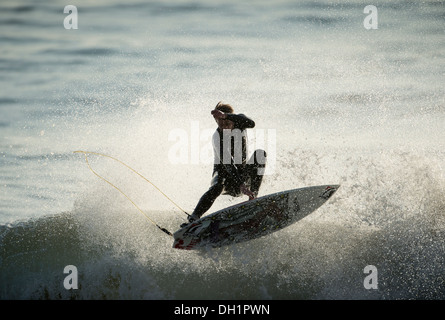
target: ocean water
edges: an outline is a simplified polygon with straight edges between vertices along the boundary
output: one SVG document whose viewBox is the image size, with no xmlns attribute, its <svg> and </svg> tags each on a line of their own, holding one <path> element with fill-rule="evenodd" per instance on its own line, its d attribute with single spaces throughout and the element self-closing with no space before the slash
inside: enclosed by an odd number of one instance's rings
<svg viewBox="0 0 445 320">
<path fill-rule="evenodd" d="M 0 299 L 445 299 L 445 88 L 445 3 L 441 1 L 272 1 L 77 1 L 78 29 L 64 29 L 64 1 L 1 1 L 0 7 Z M 172 239 L 153 226 L 123 195 L 91 173 L 78 149 L 115 156 L 145 176 L 187 212 L 191 212 L 210 182 L 212 167 L 208 160 L 209 133 L 216 129 L 210 111 L 221 99 L 256 121 L 256 127 L 250 131 L 255 146 L 263 146 L 269 154 L 269 164 L 260 195 L 300 187 L 325 184 L 341 184 L 341 188 L 323 207 L 294 225 L 263 238 L 215 250 L 186 252 L 172 249 Z M 151 219 L 174 232 L 186 216 L 151 185 L 123 166 L 108 158 L 92 155 L 88 158 L 92 168 L 124 191 Z M 65 266 L 72 265 L 78 269 L 78 290 L 64 288 Z M 370 3 L 377 8 L 378 29 L 366 29 L 364 7 Z M 378 287 L 366 289 L 367 265 L 377 268 Z M 245 200 L 221 195 L 210 211 Z"/>
</svg>

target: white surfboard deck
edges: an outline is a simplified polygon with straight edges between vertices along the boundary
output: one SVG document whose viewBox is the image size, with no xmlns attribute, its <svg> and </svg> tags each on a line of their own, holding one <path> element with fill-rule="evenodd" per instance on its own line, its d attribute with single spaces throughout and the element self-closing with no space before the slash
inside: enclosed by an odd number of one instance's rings
<svg viewBox="0 0 445 320">
<path fill-rule="evenodd" d="M 218 247 L 249 240 L 264 236 L 288 226 L 300 220 L 320 207 L 335 193 L 340 185 L 323 185 L 290 190 L 267 195 L 220 210 L 187 225 L 174 233 L 174 239 L 173 248 L 189 250 L 207 247 Z"/>
</svg>

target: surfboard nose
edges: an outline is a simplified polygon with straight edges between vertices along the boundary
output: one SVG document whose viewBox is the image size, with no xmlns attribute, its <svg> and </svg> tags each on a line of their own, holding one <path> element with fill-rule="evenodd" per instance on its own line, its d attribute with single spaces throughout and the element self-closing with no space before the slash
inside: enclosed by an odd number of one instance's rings
<svg viewBox="0 0 445 320">
<path fill-rule="evenodd" d="M 339 185 L 328 185 L 320 196 L 322 198 L 326 200 L 330 198 L 338 189 L 341 186 Z"/>
</svg>

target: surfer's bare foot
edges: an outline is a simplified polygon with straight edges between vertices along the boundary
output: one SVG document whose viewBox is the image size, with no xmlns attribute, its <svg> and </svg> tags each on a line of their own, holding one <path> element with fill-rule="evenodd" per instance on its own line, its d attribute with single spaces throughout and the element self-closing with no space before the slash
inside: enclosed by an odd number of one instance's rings
<svg viewBox="0 0 445 320">
<path fill-rule="evenodd" d="M 249 200 L 253 200 L 256 197 L 254 192 L 250 191 L 250 190 L 244 183 L 240 186 L 240 190 L 241 192 L 249 197 Z"/>
<path fill-rule="evenodd" d="M 252 195 L 249 195 L 249 201 L 256 199 L 258 195 L 258 192 L 252 192 Z"/>
</svg>

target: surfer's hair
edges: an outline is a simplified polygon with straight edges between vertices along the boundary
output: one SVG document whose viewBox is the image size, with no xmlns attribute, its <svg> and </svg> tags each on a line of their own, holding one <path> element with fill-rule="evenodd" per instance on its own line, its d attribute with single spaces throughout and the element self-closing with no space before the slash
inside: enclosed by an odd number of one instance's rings
<svg viewBox="0 0 445 320">
<path fill-rule="evenodd" d="M 221 101 L 216 105 L 215 109 L 225 113 L 233 113 L 234 111 L 232 106 L 228 104 L 226 104 Z"/>
</svg>

